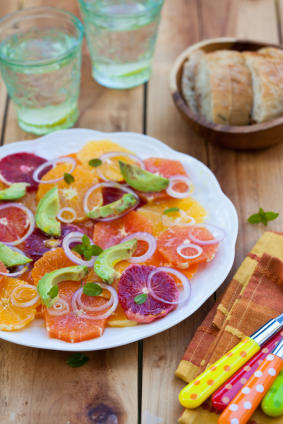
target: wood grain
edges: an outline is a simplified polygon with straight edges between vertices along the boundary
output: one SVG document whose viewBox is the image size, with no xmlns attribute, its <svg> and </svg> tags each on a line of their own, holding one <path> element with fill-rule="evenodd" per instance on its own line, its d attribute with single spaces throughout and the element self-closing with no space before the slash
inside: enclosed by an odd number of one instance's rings
<svg viewBox="0 0 283 424">
<path fill-rule="evenodd" d="M 177 55 L 188 46 L 198 40 L 200 29 L 198 23 L 197 0 L 168 0 L 164 3 L 155 56 L 153 63 L 153 73 L 148 85 L 147 120 L 147 134 L 157 138 L 176 150 L 189 154 L 196 157 L 203 162 L 207 164 L 206 144 L 199 136 L 192 132 L 185 122 L 181 119 L 172 101 L 168 88 L 168 78 L 170 69 Z M 184 382 L 175 376 L 175 372 L 180 360 L 196 330 L 211 307 L 213 302 L 212 297 L 193 315 L 173 328 L 155 336 L 144 340 L 142 395 L 142 424 L 157 423 L 171 424 L 176 422 L 183 409 L 178 401 L 179 392 L 184 386 Z"/>
<path fill-rule="evenodd" d="M 0 411 L 0 424 L 6 424 L 13 421 L 22 424 L 82 424 L 102 422 L 106 424 L 132 424 L 137 422 L 137 368 L 138 362 L 137 343 L 98 352 L 87 352 L 90 360 L 83 368 L 73 369 L 64 363 L 69 354 L 61 352 L 34 349 L 15 345 L 1 340 L 0 345 L 1 383 Z M 131 131 L 142 132 L 143 124 L 143 86 L 133 90 L 115 91 L 102 87 L 92 79 L 90 60 L 86 45 L 84 45 L 80 96 L 79 101 L 80 116 L 76 126 L 104 131 Z M 35 138 L 35 136 L 26 133 L 18 127 L 14 108 L 10 101 L 4 140 L 7 143 Z M 43 6 L 55 6 L 68 10 L 73 13 L 79 14 L 78 4 L 77 0 L 27 0 L 22 2 L 22 7 Z"/>
</svg>

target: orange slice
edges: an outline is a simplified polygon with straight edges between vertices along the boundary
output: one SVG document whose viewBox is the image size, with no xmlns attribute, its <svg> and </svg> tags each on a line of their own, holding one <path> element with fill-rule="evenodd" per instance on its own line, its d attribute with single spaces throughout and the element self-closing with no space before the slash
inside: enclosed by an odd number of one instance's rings
<svg viewBox="0 0 283 424">
<path fill-rule="evenodd" d="M 84 197 L 87 191 L 91 186 L 95 185 L 98 181 L 90 171 L 83 168 L 82 166 L 78 165 L 72 173 L 75 181 L 69 185 L 64 180 L 64 179 L 56 183 L 50 184 L 40 184 L 38 189 L 37 200 L 38 202 L 53 186 L 58 185 L 60 201 L 60 208 L 70 207 L 74 209 L 77 215 L 75 222 L 85 221 L 87 218 L 83 209 L 83 203 Z M 52 180 L 61 177 L 64 173 L 68 173 L 71 168 L 70 164 L 64 163 L 66 164 L 59 164 L 43 176 L 42 180 Z M 98 189 L 93 192 L 89 199 L 88 206 L 90 210 L 97 205 L 102 205 L 103 201 L 101 191 Z M 63 218 L 68 217 L 63 215 L 62 213 Z"/>
<path fill-rule="evenodd" d="M 11 302 L 10 297 L 15 288 L 19 287 L 26 283 L 20 280 L 7 277 L 5 277 L 0 286 L 0 330 L 8 331 L 17 330 L 25 326 L 34 319 L 36 312 L 36 308 L 38 305 L 38 303 L 32 306 L 24 308 L 19 308 L 14 306 Z M 18 301 L 26 302 L 32 299 L 35 295 L 31 289 L 23 287 L 17 297 Z"/>
</svg>

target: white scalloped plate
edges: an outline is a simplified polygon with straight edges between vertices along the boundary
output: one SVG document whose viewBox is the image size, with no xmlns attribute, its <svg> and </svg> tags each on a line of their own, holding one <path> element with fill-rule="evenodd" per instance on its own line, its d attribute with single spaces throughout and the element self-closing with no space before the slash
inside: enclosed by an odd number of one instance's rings
<svg viewBox="0 0 283 424">
<path fill-rule="evenodd" d="M 129 132 L 113 133 L 106 133 L 85 129 L 70 129 L 56 132 L 32 141 L 19 142 L 0 147 L 0 158 L 10 154 L 23 151 L 34 153 L 47 159 L 51 159 L 80 150 L 89 140 L 109 139 L 134 152 L 143 159 L 152 156 L 181 160 L 195 186 L 193 197 L 201 203 L 209 213 L 205 222 L 217 225 L 226 231 L 226 237 L 219 247 L 214 260 L 198 271 L 192 281 L 192 292 L 190 300 L 187 304 L 180 306 L 165 317 L 148 324 L 141 324 L 134 327 L 122 328 L 106 328 L 104 335 L 100 338 L 73 344 L 58 340 L 48 338 L 42 319 L 37 319 L 21 330 L 10 332 L 0 331 L 0 338 L 22 345 L 40 348 L 68 351 L 78 351 L 99 350 L 127 344 L 159 333 L 177 324 L 195 312 L 224 281 L 232 266 L 235 254 L 235 245 L 238 228 L 238 219 L 236 211 L 230 200 L 225 196 L 212 172 L 202 163 L 190 156 L 176 152 L 161 142 L 151 137 Z"/>
</svg>

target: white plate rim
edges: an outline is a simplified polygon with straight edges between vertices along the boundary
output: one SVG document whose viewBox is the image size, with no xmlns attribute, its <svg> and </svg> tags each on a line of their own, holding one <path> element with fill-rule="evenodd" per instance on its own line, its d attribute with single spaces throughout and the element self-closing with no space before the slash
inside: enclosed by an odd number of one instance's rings
<svg viewBox="0 0 283 424">
<path fill-rule="evenodd" d="M 134 332 L 124 340 L 122 336 L 123 328 L 116 328 L 115 331 L 121 331 L 121 336 L 115 343 L 109 342 L 104 343 L 103 346 L 96 346 L 96 340 L 103 340 L 103 335 L 101 338 L 72 344 L 56 339 L 49 339 L 46 334 L 47 343 L 41 344 L 20 338 L 19 342 L 15 336 L 17 333 L 26 331 L 31 332 L 30 328 L 30 324 L 22 330 L 9 332 L 5 331 L 0 331 L 0 339 L 8 341 L 25 346 L 52 350 L 69 351 L 90 351 L 99 350 L 121 346 L 158 334 L 176 325 L 194 313 L 220 286 L 224 282 L 232 267 L 235 256 L 235 247 L 238 231 L 238 218 L 236 210 L 233 204 L 230 200 L 222 191 L 217 179 L 209 168 L 197 159 L 189 155 L 174 150 L 159 140 L 149 136 L 132 132 L 112 132 L 108 133 L 94 130 L 77 128 L 58 131 L 30 141 L 24 141 L 11 143 L 0 147 L 0 158 L 12 153 L 22 152 L 25 148 L 36 147 L 43 144 L 47 145 L 52 138 L 67 138 L 72 135 L 87 137 L 86 142 L 95 139 L 109 139 L 115 142 L 123 144 L 122 140 L 130 137 L 134 140 L 132 150 L 134 151 L 134 144 L 138 142 L 158 146 L 165 155 L 173 155 L 174 159 L 189 160 L 194 163 L 204 172 L 208 173 L 209 177 L 213 183 L 214 188 L 219 196 L 230 210 L 233 227 L 233 231 L 231 234 L 231 250 L 229 254 L 229 259 L 223 271 L 219 282 L 217 286 L 212 286 L 211 290 L 207 290 L 203 299 L 190 308 L 189 313 L 177 319 L 172 319 L 170 325 L 162 326 L 162 323 L 159 329 L 155 329 L 152 324 L 140 325 L 133 327 L 127 327 L 134 330 L 143 327 L 147 327 L 143 334 L 137 335 L 143 331 Z M 156 321 L 161 323 L 165 318 Z M 70 149 L 71 153 L 75 149 Z"/>
</svg>

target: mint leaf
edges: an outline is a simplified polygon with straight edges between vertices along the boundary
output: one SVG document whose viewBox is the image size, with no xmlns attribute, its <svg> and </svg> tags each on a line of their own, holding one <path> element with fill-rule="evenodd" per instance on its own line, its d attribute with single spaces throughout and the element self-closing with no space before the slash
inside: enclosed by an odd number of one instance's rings
<svg viewBox="0 0 283 424">
<path fill-rule="evenodd" d="M 263 209 L 261 207 L 259 210 L 259 215 L 264 218 L 265 217 L 265 213 Z"/>
<path fill-rule="evenodd" d="M 177 207 L 175 207 L 173 208 L 166 209 L 163 213 L 163 214 L 167 214 L 173 212 L 177 212 L 181 209 Z"/>
<path fill-rule="evenodd" d="M 143 293 L 138 295 L 134 298 L 135 304 L 136 302 L 139 306 L 140 305 L 146 302 L 147 298 L 147 293 Z"/>
<path fill-rule="evenodd" d="M 85 249 L 83 253 L 83 255 L 86 261 L 90 261 L 92 257 L 92 250 L 90 249 Z"/>
<path fill-rule="evenodd" d="M 64 173 L 64 178 L 65 182 L 69 185 L 75 181 L 74 177 L 70 174 L 68 173 Z"/>
<path fill-rule="evenodd" d="M 83 255 L 84 251 L 84 249 L 83 245 L 80 244 L 72 248 L 72 250 L 80 254 L 81 255 Z"/>
<path fill-rule="evenodd" d="M 98 296 L 102 293 L 102 289 L 98 284 L 92 283 L 88 283 L 83 286 L 83 293 L 88 296 Z"/>
<path fill-rule="evenodd" d="M 59 291 L 58 285 L 54 285 L 47 294 L 48 295 L 49 295 L 51 299 L 53 299 L 58 295 Z"/>
<path fill-rule="evenodd" d="M 84 247 L 88 249 L 90 246 L 91 246 L 89 237 L 85 234 L 84 234 L 82 238 L 82 243 Z"/>
<path fill-rule="evenodd" d="M 92 167 L 97 167 L 101 165 L 102 163 L 103 162 L 99 159 L 92 159 L 87 163 Z"/>
<path fill-rule="evenodd" d="M 74 353 L 70 355 L 65 363 L 74 368 L 80 367 L 87 363 L 89 361 L 89 357 L 81 353 Z"/>
<path fill-rule="evenodd" d="M 279 213 L 270 212 L 266 212 L 265 215 L 265 219 L 266 217 L 267 221 L 271 221 L 276 219 L 279 215 Z"/>
<path fill-rule="evenodd" d="M 256 214 L 255 214 L 251 216 L 248 218 L 248 222 L 253 223 L 258 223 L 262 222 L 262 216 L 258 213 Z"/>
<path fill-rule="evenodd" d="M 100 247 L 96 245 L 92 245 L 91 248 L 92 252 L 92 256 L 96 256 L 100 255 L 103 251 L 104 250 Z"/>
</svg>

